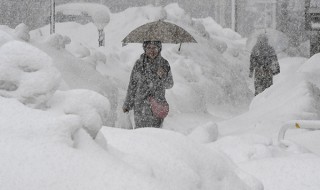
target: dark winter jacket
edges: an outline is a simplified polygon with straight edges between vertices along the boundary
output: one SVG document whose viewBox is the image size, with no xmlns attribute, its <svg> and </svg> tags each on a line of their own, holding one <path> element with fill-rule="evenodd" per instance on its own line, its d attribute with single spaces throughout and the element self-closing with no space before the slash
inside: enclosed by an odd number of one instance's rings
<svg viewBox="0 0 320 190">
<path fill-rule="evenodd" d="M 260 93 L 273 84 L 273 73 L 272 64 L 274 63 L 278 64 L 278 61 L 277 56 L 274 49 L 266 42 L 267 43 L 257 43 L 254 47 L 251 54 L 250 59 L 250 76 L 251 74 L 252 76 L 254 72 L 255 79 L 254 77 L 255 83 L 255 95 L 256 95 Z M 279 67 L 279 65 L 276 66 Z"/>
<path fill-rule="evenodd" d="M 173 80 L 169 63 L 160 55 L 154 59 L 152 63 L 150 59 L 143 53 L 136 62 L 134 66 L 131 74 L 128 88 L 126 98 L 122 109 L 132 110 L 133 108 L 136 128 L 147 127 L 161 127 L 163 120 L 158 118 L 154 117 L 151 111 L 150 105 L 147 99 L 150 95 L 154 96 L 158 101 L 166 101 L 165 96 L 165 90 L 173 87 Z M 157 71 L 161 66 L 165 71 L 165 75 L 161 78 L 157 75 Z"/>
</svg>

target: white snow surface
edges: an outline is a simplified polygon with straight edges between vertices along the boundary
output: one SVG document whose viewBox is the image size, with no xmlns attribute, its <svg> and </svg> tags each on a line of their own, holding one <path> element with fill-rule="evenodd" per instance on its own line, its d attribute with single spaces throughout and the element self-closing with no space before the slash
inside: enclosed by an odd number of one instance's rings
<svg viewBox="0 0 320 190">
<path fill-rule="evenodd" d="M 320 55 L 316 54 L 310 59 L 298 57 L 286 57 L 280 59 L 281 73 L 274 77 L 274 85 L 255 97 L 253 95 L 253 81 L 248 76 L 249 54 L 245 47 L 245 39 L 230 29 L 222 28 L 212 18 L 194 19 L 176 4 L 171 4 L 165 7 L 144 6 L 130 8 L 122 12 L 110 15 L 110 23 L 104 27 L 106 38 L 106 47 L 98 47 L 98 36 L 95 24 L 60 23 L 56 25 L 56 34 L 49 36 L 49 26 L 30 31 L 23 24 L 13 30 L 5 26 L 0 26 L 0 164 L 0 189 L 7 190 L 31 189 L 36 190 L 50 189 L 55 190 L 73 189 L 82 190 L 110 189 L 115 190 L 161 190 L 166 189 L 215 190 L 316 190 L 320 189 L 320 147 L 320 131 L 293 128 L 288 130 L 283 141 L 277 142 L 278 132 L 284 124 L 293 121 L 305 126 L 309 123 L 316 124 L 319 119 L 320 109 L 320 85 L 319 68 Z M 122 47 L 121 41 L 130 31 L 143 24 L 160 19 L 166 20 L 185 28 L 199 42 L 195 44 L 182 44 L 182 49 L 178 52 L 178 45 L 170 44 L 163 44 L 162 56 L 168 60 L 171 66 L 175 84 L 166 94 L 170 107 L 170 114 L 165 120 L 163 129 L 147 128 L 128 130 L 133 122 L 131 115 L 120 114 L 131 70 L 135 61 L 143 52 L 141 44 L 132 44 Z"/>
<path fill-rule="evenodd" d="M 92 19 L 94 23 L 98 29 L 102 29 L 109 23 L 110 19 L 110 12 L 109 8 L 103 5 L 94 3 L 65 3 L 67 4 L 62 4 L 57 6 L 56 9 L 57 12 L 61 12 L 66 15 L 80 15 L 85 13 L 92 18 Z"/>
</svg>

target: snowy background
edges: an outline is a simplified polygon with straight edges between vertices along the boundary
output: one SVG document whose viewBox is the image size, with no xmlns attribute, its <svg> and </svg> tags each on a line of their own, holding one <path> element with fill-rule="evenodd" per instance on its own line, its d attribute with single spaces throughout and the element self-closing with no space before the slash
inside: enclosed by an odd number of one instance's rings
<svg viewBox="0 0 320 190">
<path fill-rule="evenodd" d="M 193 19 L 177 4 L 171 4 L 164 7 L 149 6 L 129 8 L 122 12 L 103 15 L 108 22 L 104 29 L 106 35 L 105 47 L 98 47 L 97 23 L 90 23 L 83 25 L 74 22 L 58 23 L 56 27 L 56 34 L 49 36 L 49 25 L 30 31 L 23 23 L 12 29 L 5 25 L 0 26 L 0 161 L 0 189 L 8 190 L 31 189 L 75 189 L 80 190 L 113 189 L 148 190 L 152 189 L 229 190 L 275 190 L 320 190 L 320 164 L 319 131 L 302 129 L 310 125 L 317 127 L 320 108 L 320 90 L 319 65 L 320 55 L 315 55 L 309 59 L 300 57 L 289 57 L 283 53 L 279 54 L 281 73 L 274 78 L 274 85 L 256 97 L 253 96 L 253 80 L 248 78 L 249 58 L 249 51 L 246 47 L 246 39 L 229 29 L 221 27 L 210 17 Z M 130 31 L 143 24 L 161 19 L 174 23 L 184 28 L 199 42 L 195 44 L 182 44 L 182 50 L 178 51 L 180 45 L 170 44 L 163 44 L 162 56 L 170 62 L 175 83 L 174 87 L 167 91 L 166 97 L 170 105 L 170 112 L 164 123 L 164 129 L 145 128 L 134 130 L 127 130 L 133 123 L 131 114 L 123 114 L 121 110 L 131 70 L 135 61 L 143 52 L 141 44 L 129 44 L 123 47 L 121 41 Z M 278 134 L 282 126 L 289 123 L 292 128 L 287 131 L 284 140 L 278 141 Z M 294 129 L 295 122 L 301 123 L 301 129 Z M 304 121 L 299 120 L 310 120 L 311 124 Z"/>
</svg>

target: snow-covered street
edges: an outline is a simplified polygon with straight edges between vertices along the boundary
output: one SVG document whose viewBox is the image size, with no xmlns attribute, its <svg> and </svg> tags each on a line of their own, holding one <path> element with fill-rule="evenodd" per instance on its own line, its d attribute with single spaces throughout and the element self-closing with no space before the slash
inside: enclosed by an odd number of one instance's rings
<svg viewBox="0 0 320 190">
<path fill-rule="evenodd" d="M 210 17 L 202 18 L 193 18 L 175 2 L 163 7 L 150 5 L 139 7 L 132 7 L 117 13 L 111 13 L 109 9 L 101 9 L 109 21 L 104 28 L 105 36 L 105 46 L 98 47 L 98 25 L 91 22 L 84 24 L 73 22 L 56 23 L 55 34 L 51 35 L 49 25 L 29 31 L 25 24 L 13 29 L 5 25 L 0 26 L 0 190 L 75 190 L 95 190 L 99 189 L 122 190 L 259 190 L 320 190 L 320 130 L 307 130 L 305 120 L 314 122 L 315 128 L 320 117 L 320 53 L 309 58 L 288 56 L 285 52 L 278 55 L 281 71 L 274 79 L 274 84 L 259 95 L 254 96 L 253 78 L 249 78 L 249 62 L 250 52 L 246 45 L 246 38 L 228 28 L 224 28 Z M 166 91 L 166 98 L 170 106 L 169 116 L 164 120 L 163 129 L 151 128 L 128 129 L 134 126 L 133 113 L 123 113 L 122 108 L 133 64 L 143 52 L 142 44 L 136 43 L 122 44 L 122 40 L 132 30 L 146 23 L 159 20 L 164 20 L 178 25 L 190 33 L 198 43 L 183 43 L 179 52 L 179 44 L 163 44 L 161 55 L 169 61 L 174 81 L 173 88 Z M 278 141 L 279 132 L 283 125 L 291 121 L 300 124 L 301 128 L 293 127 L 287 130 L 282 141 Z"/>
</svg>

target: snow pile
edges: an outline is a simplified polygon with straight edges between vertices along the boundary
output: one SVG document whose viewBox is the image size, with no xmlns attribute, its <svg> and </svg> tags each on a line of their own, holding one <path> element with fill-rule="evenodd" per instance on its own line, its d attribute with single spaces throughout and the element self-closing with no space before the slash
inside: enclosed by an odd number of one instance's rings
<svg viewBox="0 0 320 190">
<path fill-rule="evenodd" d="M 4 97 L 19 99 L 22 103 L 32 107 L 43 107 L 46 102 L 48 101 L 60 84 L 61 77 L 59 72 L 53 67 L 51 58 L 40 50 L 26 43 L 15 41 L 11 41 L 1 46 L 0 51 L 0 95 Z"/>
<path fill-rule="evenodd" d="M 209 17 L 202 19 L 198 19 L 198 21 L 202 23 L 205 26 L 206 32 L 207 30 L 211 37 L 222 37 L 226 39 L 235 40 L 240 40 L 241 38 L 241 36 L 239 34 L 228 28 L 224 28 L 222 27 L 214 20 L 210 17 Z"/>
<path fill-rule="evenodd" d="M 104 64 L 111 66 L 110 59 L 122 61 L 112 54 L 103 55 L 95 49 L 90 49 L 90 55 L 81 59 L 74 56 L 67 51 L 64 34 L 56 34 L 43 41 L 43 36 L 37 40 L 31 40 L 38 49 L 24 42 L 10 41 L 3 45 L 0 50 L 3 86 L 8 87 L 3 89 L 0 99 L 0 121 L 1 139 L 0 143 L 1 165 L 5 165 L 0 172 L 1 181 L 0 186 L 4 189 L 21 189 L 27 186 L 33 189 L 125 189 L 142 190 L 183 189 L 208 190 L 213 188 L 223 190 L 241 189 L 245 190 L 250 189 L 261 190 L 253 185 L 258 183 L 252 176 L 243 174 L 239 177 L 239 172 L 230 160 L 218 152 L 210 150 L 181 134 L 167 130 L 157 129 L 126 130 L 103 127 L 105 139 L 99 131 L 103 125 L 110 125 L 112 113 L 116 112 L 118 100 L 116 86 L 121 89 L 125 89 L 119 75 L 120 71 L 114 73 L 118 78 L 112 77 L 106 73 L 104 77 L 91 66 L 86 59 L 91 57 L 101 69 Z M 211 131 L 207 141 L 215 140 L 217 133 L 215 125 L 211 124 L 203 127 L 203 131 Z M 23 104 L 38 108 L 42 109 L 31 109 Z M 175 52 L 174 56 L 185 57 Z M 199 134 L 206 134 L 199 129 Z M 124 71 L 129 75 L 130 69 Z"/>
<path fill-rule="evenodd" d="M 3 30 L 2 31 L 0 27 L 0 46 L 1 46 L 7 42 L 13 40 L 13 37 Z"/>
<path fill-rule="evenodd" d="M 305 59 L 299 58 L 289 58 L 280 60 L 280 65 L 281 71 L 279 75 L 275 76 L 273 85 L 267 89 L 262 93 L 255 97 L 251 103 L 249 112 L 227 121 L 219 123 L 219 131 L 223 134 L 231 134 L 237 131 L 252 131 L 265 136 L 275 137 L 282 124 L 290 120 L 309 119 L 307 120 L 318 119 L 320 114 L 320 106 L 319 99 L 320 95 L 319 84 L 316 79 L 318 74 L 314 73 L 308 73 L 300 72 L 303 68 L 307 66 L 309 61 L 305 63 Z M 309 59 L 312 61 L 313 58 Z"/>
<path fill-rule="evenodd" d="M 164 130 L 154 129 L 145 129 L 125 132 L 124 130 L 111 128 L 103 128 L 109 143 L 105 149 L 96 143 L 90 136 L 81 129 L 82 123 L 79 116 L 72 114 L 60 116 L 53 112 L 31 109 L 13 99 L 0 98 L 0 112 L 1 116 L 0 121 L 1 134 L 0 149 L 1 156 L 0 162 L 3 166 L 0 173 L 2 189 L 21 189 L 27 186 L 33 189 L 77 189 L 81 190 L 94 189 L 125 189 L 129 188 L 134 190 L 191 189 L 207 190 L 212 188 L 225 190 L 240 189 L 251 189 L 242 182 L 233 171 L 234 165 L 218 153 L 207 149 L 201 145 L 194 143 L 187 138 L 180 134 Z M 253 177 L 247 177 L 254 181 Z"/>
<path fill-rule="evenodd" d="M 63 4 L 56 7 L 56 11 L 62 13 L 66 15 L 75 15 L 88 14 L 92 19 L 94 23 L 98 29 L 102 29 L 109 23 L 110 19 L 110 11 L 108 7 L 101 5 L 103 4 L 87 3 L 66 3 L 68 4 Z"/>
<path fill-rule="evenodd" d="M 228 155 L 235 163 L 239 163 L 248 161 L 252 160 L 263 159 L 268 158 L 273 156 L 274 148 L 273 146 L 272 148 L 272 141 L 268 138 L 261 136 L 253 134 L 243 134 L 245 135 L 235 136 L 227 136 L 223 138 L 220 139 L 214 143 L 207 144 L 209 145 L 207 146 L 213 149 L 219 149 Z M 234 148 L 235 144 L 238 145 L 236 149 Z"/>
<path fill-rule="evenodd" d="M 316 63 L 318 63 L 320 58 L 320 54 L 316 54 L 310 58 L 305 64 L 303 64 L 299 70 L 301 72 L 313 74 L 316 74 L 320 72 L 320 68 L 319 64 Z"/>
<path fill-rule="evenodd" d="M 275 84 L 263 93 L 255 98 L 250 105 L 250 109 L 254 110 L 264 108 L 264 111 L 272 112 L 280 117 L 292 115 L 296 119 L 315 119 L 319 117 L 320 113 L 320 104 L 319 100 L 320 92 L 319 88 L 320 80 L 315 80 L 320 77 L 318 77 L 318 67 L 319 55 L 315 55 L 315 56 L 306 61 L 306 59 L 287 59 L 281 60 L 281 71 L 280 75 L 275 77 Z M 290 119 L 290 117 L 286 117 L 284 118 Z"/>
<path fill-rule="evenodd" d="M 207 143 L 216 141 L 218 138 L 218 129 L 216 124 L 211 122 L 210 122 L 206 124 L 198 127 L 191 132 L 188 136 L 189 137 L 197 142 L 202 143 Z"/>
<path fill-rule="evenodd" d="M 109 128 L 104 128 L 103 132 L 108 140 L 108 143 L 125 154 L 122 154 L 122 159 L 131 164 L 137 169 L 150 176 L 163 182 L 171 189 L 223 189 L 227 190 L 238 189 L 254 189 L 259 190 L 259 188 L 250 188 L 255 186 L 260 183 L 249 175 L 241 174 L 247 177 L 248 181 L 242 182 L 234 172 L 236 168 L 230 160 L 222 154 L 216 151 L 208 149 L 201 145 L 194 142 L 181 134 L 165 130 L 143 128 L 127 132 L 123 129 Z"/>
<path fill-rule="evenodd" d="M 31 109 L 12 99 L 7 99 L 0 97 L 0 101 L 1 105 L 0 110 L 1 117 L 0 122 L 1 133 L 0 150 L 1 157 L 0 162 L 3 167 L 0 172 L 1 181 L 0 182 L 1 189 L 7 190 L 12 189 L 23 189 L 26 187 L 37 190 L 44 189 L 76 189 L 80 190 L 97 189 L 141 189 L 145 190 L 152 189 L 163 189 L 163 186 L 152 178 L 143 174 L 118 158 L 103 149 L 85 132 L 81 129 L 82 125 L 79 117 L 71 114 L 60 116 L 44 111 Z"/>
<path fill-rule="evenodd" d="M 187 25 L 192 24 L 193 21 L 191 17 L 176 3 L 173 3 L 166 6 L 165 6 L 163 10 L 161 10 L 162 15 L 166 15 L 166 19 L 173 21 L 174 23 L 178 22 L 179 23 L 183 23 Z"/>
<path fill-rule="evenodd" d="M 229 120 L 217 123 L 221 137 L 214 143 L 207 144 L 210 148 L 219 149 L 225 153 L 242 169 L 258 178 L 263 184 L 265 189 L 269 190 L 274 189 L 282 190 L 291 189 L 319 189 L 319 158 L 314 154 L 319 154 L 320 150 L 317 145 L 319 142 L 319 131 L 311 131 L 299 129 L 291 129 L 286 132 L 285 141 L 280 142 L 286 146 L 280 146 L 276 140 L 281 126 L 291 120 L 307 120 L 311 121 L 320 119 L 320 82 L 318 74 L 318 69 L 319 55 L 316 55 L 308 60 L 304 58 L 286 58 L 280 60 L 281 73 L 274 78 L 274 85 L 264 91 L 253 99 L 248 112 Z M 239 148 L 234 149 L 235 145 Z"/>
<path fill-rule="evenodd" d="M 313 154 L 299 154 L 294 156 L 288 157 L 280 157 L 268 159 L 263 159 L 242 164 L 239 168 L 243 169 L 257 177 L 259 179 L 263 181 L 264 189 L 269 190 L 275 189 L 279 190 L 294 189 L 302 189 L 315 190 L 319 188 L 319 172 L 320 166 L 319 157 Z"/>
<path fill-rule="evenodd" d="M 90 52 L 89 48 L 88 48 L 82 44 L 80 43 L 76 45 L 75 46 L 75 47 L 71 49 L 75 50 L 72 52 L 74 56 L 80 58 L 84 58 L 90 56 Z"/>
<path fill-rule="evenodd" d="M 94 138 L 95 138 L 102 126 L 107 124 L 107 118 L 110 107 L 109 101 L 103 96 L 99 94 L 92 91 L 86 90 L 71 90 L 67 91 L 57 91 L 47 104 L 52 110 L 55 110 L 64 114 L 71 114 L 80 116 L 82 123 L 84 129 Z"/>
<path fill-rule="evenodd" d="M 96 69 L 97 65 L 100 64 L 105 64 L 106 62 L 106 58 L 105 54 L 102 53 L 102 52 L 95 50 L 93 50 L 91 54 L 86 57 L 83 58 L 84 61 L 91 65 L 92 65 L 92 67 Z"/>
<path fill-rule="evenodd" d="M 23 23 L 22 23 L 18 25 L 17 25 L 15 29 L 12 29 L 6 26 L 2 25 L 0 25 L 0 46 L 7 42 L 12 40 L 15 39 L 21 41 L 29 42 L 30 38 L 30 34 L 29 33 L 30 31 L 28 26 Z"/>
<path fill-rule="evenodd" d="M 54 67 L 59 70 L 62 80 L 60 87 L 61 90 L 80 89 L 88 89 L 96 92 L 106 97 L 109 101 L 111 108 L 107 116 L 107 122 L 103 124 L 110 126 L 114 126 L 116 118 L 116 112 L 118 105 L 118 90 L 116 85 L 114 81 L 108 77 L 102 75 L 94 68 L 96 64 L 104 64 L 105 56 L 101 54 L 98 50 L 92 50 L 92 56 L 91 54 L 87 57 L 81 58 L 81 59 L 74 56 L 69 52 L 58 44 L 56 46 L 51 43 L 52 41 L 41 38 L 39 42 L 35 44 L 50 56 L 52 57 Z M 61 39 L 59 34 L 55 34 L 57 35 L 50 36 L 49 39 Z"/>
<path fill-rule="evenodd" d="M 288 58 L 280 60 L 281 73 L 274 77 L 274 85 L 254 98 L 248 111 L 234 118 L 229 117 L 241 106 L 248 107 L 253 96 L 251 90 L 253 81 L 248 78 L 248 53 L 245 49 L 244 39 L 228 29 L 224 29 L 215 23 L 211 18 L 197 19 L 190 18 L 176 3 L 162 8 L 150 6 L 131 8 L 116 14 L 110 14 L 110 22 L 104 29 L 106 33 L 106 47 L 97 47 L 97 32 L 93 22 L 83 26 L 75 23 L 60 23 L 56 28 L 59 35 L 70 37 L 70 44 L 62 43 L 57 35 L 49 37 L 48 26 L 31 32 L 31 42 L 42 51 L 36 51 L 34 47 L 22 42 L 10 41 L 14 30 L 4 29 L 0 36 L 4 44 L 0 50 L 0 65 L 4 81 L 0 86 L 4 88 L 1 92 L 9 98 L 0 97 L 0 137 L 0 164 L 4 166 L 0 172 L 0 186 L 4 189 L 21 189 L 27 186 L 33 189 L 128 189 L 136 190 L 191 189 L 200 190 L 215 189 L 292 190 L 305 189 L 310 190 L 319 189 L 319 158 L 313 153 L 320 154 L 319 143 L 319 131 L 292 130 L 287 132 L 284 143 L 286 147 L 280 147 L 275 140 L 282 124 L 288 121 L 301 119 L 316 120 L 320 119 L 319 112 L 320 82 L 318 74 L 319 54 L 308 60 L 301 58 Z M 143 24 L 160 19 L 175 23 L 184 28 L 196 38 L 198 44 L 182 44 L 182 51 L 178 51 L 178 45 L 164 43 L 162 54 L 171 64 L 175 85 L 173 89 L 166 91 L 171 111 L 164 124 L 164 129 L 148 129 L 127 130 L 100 126 L 130 125 L 131 115 L 124 117 L 120 113 L 132 66 L 142 52 L 141 44 L 132 44 L 122 47 L 121 41 L 130 31 Z M 37 90 L 44 86 L 45 98 L 37 94 L 30 96 L 38 101 L 34 104 L 26 104 L 32 107 L 41 107 L 42 110 L 32 109 L 24 105 L 27 90 L 16 91 L 25 82 L 18 77 L 28 75 L 26 81 L 33 79 L 41 84 L 32 88 Z M 47 69 L 57 74 L 48 79 L 35 77 L 31 71 L 35 68 L 42 72 Z"/>
<path fill-rule="evenodd" d="M 26 43 L 15 41 L 10 41 L 2 46 L 0 49 L 0 56 L 1 60 L 0 65 L 0 96 L 8 98 L 14 98 L 18 100 L 22 103 L 30 107 L 36 108 L 47 109 L 48 106 L 54 109 L 60 109 L 62 114 L 72 114 L 79 115 L 82 121 L 83 128 L 87 130 L 92 137 L 95 137 L 102 126 L 107 124 L 107 120 L 110 110 L 110 103 L 105 97 L 95 92 L 86 90 L 59 92 L 55 92 L 61 85 L 62 80 L 60 72 L 53 66 L 52 59 L 42 51 Z"/>
<path fill-rule="evenodd" d="M 48 38 L 46 43 L 50 44 L 53 47 L 57 49 L 64 49 L 66 45 L 71 43 L 71 39 L 67 36 L 65 36 L 58 34 L 54 34 L 50 36 L 48 37 L 50 38 Z"/>
<path fill-rule="evenodd" d="M 20 24 L 16 26 L 14 36 L 17 38 L 27 42 L 30 40 L 30 36 L 29 31 L 30 31 L 28 27 L 28 26 L 23 23 Z"/>
</svg>

